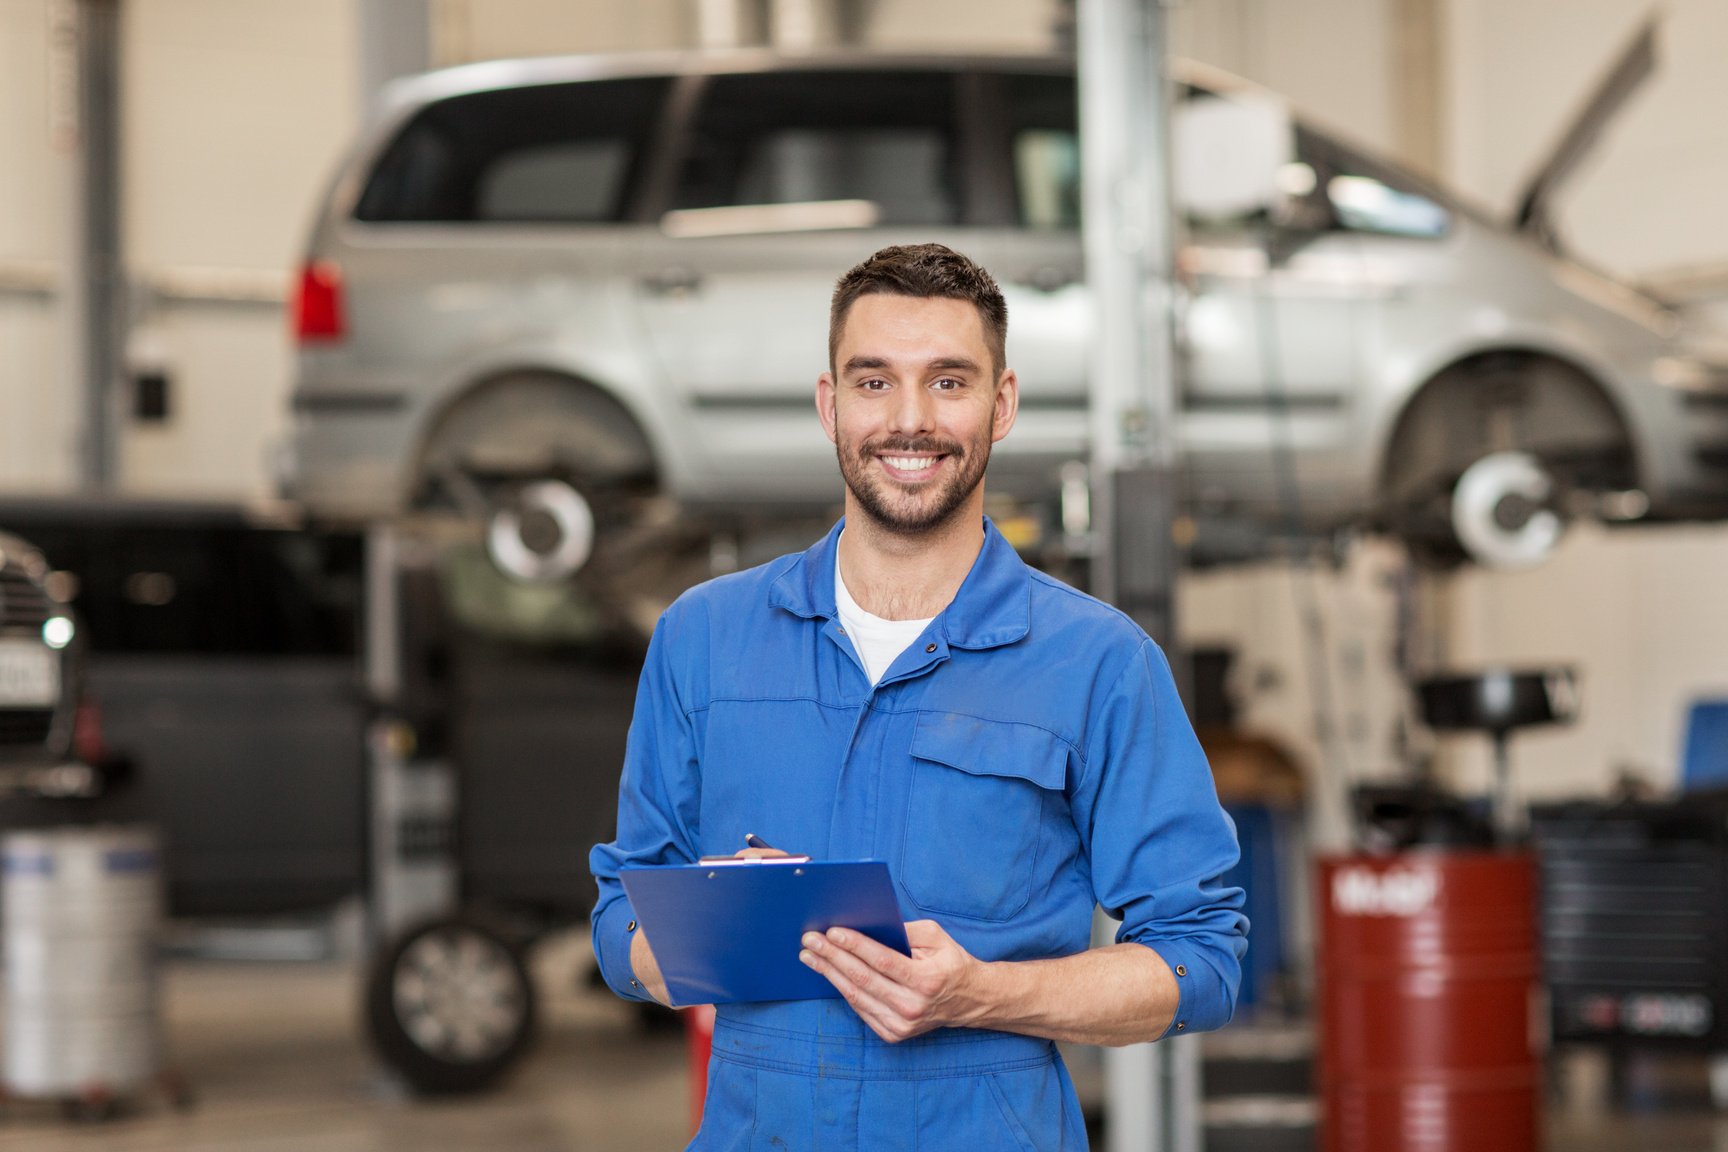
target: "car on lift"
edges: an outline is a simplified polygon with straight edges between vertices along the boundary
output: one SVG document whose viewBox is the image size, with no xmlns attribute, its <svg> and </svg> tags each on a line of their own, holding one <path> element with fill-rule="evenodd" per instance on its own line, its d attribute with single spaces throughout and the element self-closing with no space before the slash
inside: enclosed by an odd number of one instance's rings
<svg viewBox="0 0 1728 1152">
<path fill-rule="evenodd" d="M 580 571 L 627 594 L 646 586 L 634 561 L 664 550 L 665 528 L 746 510 L 826 512 L 839 504 L 831 450 L 809 408 L 826 352 L 827 297 L 838 273 L 884 244 L 943 240 L 996 273 L 1013 317 L 1008 354 L 1022 381 L 1021 422 L 992 460 L 992 493 L 1031 510 L 1084 508 L 1060 493 L 1085 481 L 1089 309 L 1082 262 L 1076 81 L 1072 59 L 742 53 L 488 61 L 405 79 L 342 169 L 316 218 L 294 305 L 299 354 L 286 489 L 316 515 L 367 520 L 444 507 L 487 518 L 493 559 L 523 579 L 557 581 Z M 1644 30 L 1508 223 L 1306 118 L 1247 82 L 1192 65 L 1179 70 L 1173 166 L 1181 211 L 1175 273 L 1183 487 L 1195 547 L 1364 525 L 1403 535 L 1425 555 L 1518 565 L 1545 557 L 1572 514 L 1619 521 L 1728 515 L 1728 354 L 1663 304 L 1566 257 L 1552 227 L 1554 197 L 1614 108 L 1654 67 L 1654 32 Z M 1207 163 L 1263 154 L 1248 200 L 1207 199 Z"/>
</svg>

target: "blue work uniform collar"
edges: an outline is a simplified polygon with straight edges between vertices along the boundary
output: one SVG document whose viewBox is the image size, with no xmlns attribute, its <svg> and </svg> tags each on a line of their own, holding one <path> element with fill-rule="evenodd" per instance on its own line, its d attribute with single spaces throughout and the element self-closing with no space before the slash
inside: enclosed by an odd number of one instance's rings
<svg viewBox="0 0 1728 1152">
<path fill-rule="evenodd" d="M 984 541 L 977 559 L 951 602 L 935 624 L 950 647 L 985 649 L 1021 640 L 1030 631 L 1031 573 L 989 518 L 984 518 Z M 837 615 L 834 586 L 837 545 L 845 522 L 843 517 L 827 535 L 802 554 L 772 583 L 770 603 L 805 618 L 835 619 Z"/>
</svg>

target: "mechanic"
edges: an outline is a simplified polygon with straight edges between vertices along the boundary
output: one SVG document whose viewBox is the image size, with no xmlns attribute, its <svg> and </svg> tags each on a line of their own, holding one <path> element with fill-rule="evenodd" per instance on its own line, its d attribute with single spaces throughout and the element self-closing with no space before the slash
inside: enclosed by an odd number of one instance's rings
<svg viewBox="0 0 1728 1152">
<path fill-rule="evenodd" d="M 991 275 L 952 249 L 933 244 L 886 248 L 843 275 L 832 298 L 828 371 L 818 378 L 815 403 L 845 480 L 844 518 L 812 549 L 695 587 L 659 620 L 642 675 L 621 783 L 616 841 L 595 847 L 590 862 L 601 893 L 592 918 L 595 949 L 606 980 L 623 997 L 666 999 L 665 985 L 617 877 L 621 867 L 683 863 L 734 852 L 748 835 L 819 858 L 887 860 L 909 922 L 910 958 L 844 928 L 804 936 L 801 960 L 829 979 L 844 999 L 722 1005 L 717 1013 L 705 1115 L 691 1149 L 1084 1149 L 1080 1107 L 1054 1040 L 1115 1046 L 1218 1027 L 1230 1019 L 1247 940 L 1242 891 L 1219 882 L 1239 851 L 1160 648 L 1125 615 L 1025 565 L 984 514 L 984 474 L 991 449 L 1015 424 L 1019 385 L 1005 363 L 1006 305 Z M 1089 949 L 1095 904 L 1122 920 L 1114 945 Z"/>
</svg>

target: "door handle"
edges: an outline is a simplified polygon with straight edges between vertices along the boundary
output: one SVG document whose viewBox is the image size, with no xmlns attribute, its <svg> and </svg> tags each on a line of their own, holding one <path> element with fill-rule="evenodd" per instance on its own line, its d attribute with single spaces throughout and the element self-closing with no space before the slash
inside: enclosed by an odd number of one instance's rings
<svg viewBox="0 0 1728 1152">
<path fill-rule="evenodd" d="M 683 266 L 674 266 L 644 275 L 641 281 L 643 288 L 653 295 L 676 297 L 687 295 L 698 289 L 702 282 L 702 276 L 693 269 Z"/>
</svg>

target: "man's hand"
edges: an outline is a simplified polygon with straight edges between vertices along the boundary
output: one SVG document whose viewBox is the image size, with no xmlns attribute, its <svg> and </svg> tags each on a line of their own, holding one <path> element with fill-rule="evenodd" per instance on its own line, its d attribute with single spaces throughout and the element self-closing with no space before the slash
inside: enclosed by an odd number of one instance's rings
<svg viewBox="0 0 1728 1152">
<path fill-rule="evenodd" d="M 977 994 L 986 965 L 968 953 L 935 921 L 921 920 L 905 924 L 912 956 L 905 956 L 852 929 L 832 928 L 825 934 L 805 933 L 800 959 L 829 980 L 877 1036 L 891 1043 L 906 1040 L 939 1027 L 970 1024 L 981 1007 Z"/>
<path fill-rule="evenodd" d="M 824 935 L 806 933 L 799 959 L 827 978 L 871 1029 L 886 1042 L 899 1042 L 943 1026 L 987 1028 L 1084 1044 L 1116 1046 L 1155 1040 L 1166 1032 L 1181 1001 L 1175 973 L 1156 951 L 1138 943 L 1118 943 L 1059 958 L 987 963 L 966 952 L 937 922 L 925 920 L 905 924 L 912 954 L 909 958 L 850 929 L 834 928 Z"/>
</svg>

